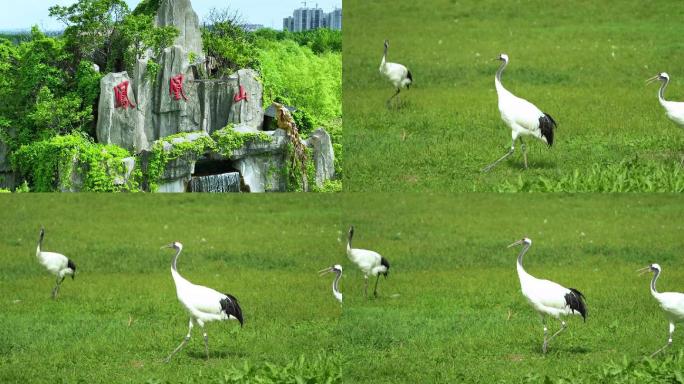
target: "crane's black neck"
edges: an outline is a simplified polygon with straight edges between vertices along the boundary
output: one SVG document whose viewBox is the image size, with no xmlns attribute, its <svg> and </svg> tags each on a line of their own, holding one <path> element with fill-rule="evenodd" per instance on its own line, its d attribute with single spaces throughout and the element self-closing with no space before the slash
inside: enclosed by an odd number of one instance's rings
<svg viewBox="0 0 684 384">
<path fill-rule="evenodd" d="M 338 283 L 340 279 L 342 274 L 341 271 L 336 271 L 336 277 L 334 280 L 333 285 L 333 289 L 334 291 L 339 293 Z"/>
<path fill-rule="evenodd" d="M 352 247 L 352 241 L 353 235 L 353 231 L 350 231 L 348 234 L 348 249 L 351 249 Z"/>
<path fill-rule="evenodd" d="M 653 276 L 650 287 L 653 294 L 658 294 L 658 292 L 656 288 L 656 282 L 659 276 L 660 272 L 660 270 L 658 269 L 656 269 Z"/>
<path fill-rule="evenodd" d="M 666 78 L 662 83 L 660 88 L 659 91 L 659 98 L 663 101 L 665 101 L 664 94 L 664 92 L 669 82 L 669 78 Z"/>
<path fill-rule="evenodd" d="M 173 259 L 172 264 L 172 268 L 177 272 L 178 272 L 177 267 L 177 261 L 182 250 L 182 248 L 178 247 L 174 247 L 177 251 Z"/>
<path fill-rule="evenodd" d="M 525 243 L 521 251 L 518 256 L 517 261 L 518 264 L 520 268 L 523 268 L 523 257 L 529 249 L 531 245 L 532 244 L 529 244 Z"/>
<path fill-rule="evenodd" d="M 508 62 L 508 61 L 503 60 L 503 61 L 496 73 L 496 78 L 501 84 L 501 76 L 504 69 L 507 66 Z"/>
</svg>

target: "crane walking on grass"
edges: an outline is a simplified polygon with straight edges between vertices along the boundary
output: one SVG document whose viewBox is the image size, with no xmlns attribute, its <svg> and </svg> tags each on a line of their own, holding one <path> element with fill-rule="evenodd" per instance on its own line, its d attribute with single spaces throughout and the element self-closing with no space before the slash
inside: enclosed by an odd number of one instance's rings
<svg viewBox="0 0 684 384">
<path fill-rule="evenodd" d="M 658 292 L 656 289 L 656 282 L 661 272 L 661 267 L 657 264 L 651 264 L 650 266 L 637 270 L 642 274 L 651 271 L 654 273 L 650 286 L 650 290 L 652 295 L 659 303 L 661 307 L 667 314 L 669 322 L 669 336 L 667 344 L 662 347 L 649 356 L 652 357 L 669 347 L 672 343 L 672 338 L 675 327 L 675 323 L 684 321 L 684 294 L 677 292 Z"/>
<path fill-rule="evenodd" d="M 358 266 L 364 274 L 365 282 L 365 289 L 364 287 L 365 296 L 368 297 L 368 280 L 369 276 L 376 276 L 376 281 L 373 295 L 377 297 L 377 289 L 379 277 L 381 273 L 386 279 L 387 277 L 390 266 L 389 262 L 382 256 L 376 252 L 369 250 L 352 248 L 352 240 L 354 233 L 354 226 L 351 226 L 348 233 L 347 254 L 350 260 Z"/>
<path fill-rule="evenodd" d="M 667 116 L 673 121 L 681 127 L 684 127 L 684 102 L 667 101 L 664 97 L 664 92 L 670 80 L 668 73 L 663 72 L 647 80 L 647 84 L 656 81 L 661 81 L 661 86 L 658 93 L 658 99 L 660 103 L 666 111 Z"/>
<path fill-rule="evenodd" d="M 320 276 L 322 276 L 328 273 L 335 273 L 336 275 L 332 285 L 332 289 L 334 297 L 342 304 L 343 300 L 343 296 L 339 289 L 338 284 L 340 279 L 342 275 L 342 265 L 337 264 L 329 268 L 326 268 L 318 272 Z"/>
<path fill-rule="evenodd" d="M 403 65 L 386 61 L 389 44 L 389 40 L 385 40 L 384 45 L 384 54 L 382 58 L 379 70 L 381 74 L 385 76 L 393 85 L 396 89 L 396 93 L 387 100 L 387 106 L 389 107 L 391 100 L 400 93 L 401 89 L 405 88 L 409 89 L 413 81 L 411 72 Z"/>
<path fill-rule="evenodd" d="M 554 138 L 554 130 L 557 124 L 551 116 L 543 112 L 533 104 L 524 99 L 517 97 L 503 87 L 501 80 L 502 73 L 509 61 L 508 55 L 502 53 L 497 59 L 503 62 L 495 74 L 495 83 L 498 99 L 498 106 L 502 120 L 512 129 L 512 143 L 508 152 L 500 158 L 483 169 L 482 172 L 487 172 L 500 162 L 513 154 L 515 147 L 515 141 L 519 138 L 521 145 L 521 150 L 523 154 L 525 168 L 528 169 L 526 146 L 521 136 L 531 136 L 541 140 L 550 146 L 552 146 Z"/>
<path fill-rule="evenodd" d="M 211 321 L 235 320 L 239 321 L 241 326 L 243 325 L 243 318 L 240 306 L 236 298 L 229 294 L 224 294 L 210 288 L 194 284 L 185 279 L 178 273 L 177 266 L 177 261 L 183 247 L 180 242 L 174 242 L 161 248 L 173 248 L 177 251 L 171 265 L 171 272 L 176 288 L 178 299 L 185 308 L 190 316 L 189 321 L 189 329 L 187 334 L 179 346 L 164 361 L 169 362 L 172 357 L 185 346 L 185 344 L 189 341 L 194 324 L 198 325 L 202 328 L 207 359 L 209 358 L 208 341 L 208 337 L 206 331 L 204 331 L 204 324 Z"/>
<path fill-rule="evenodd" d="M 52 291 L 52 298 L 56 299 L 61 285 L 67 275 L 71 275 L 72 280 L 75 278 L 76 266 L 72 260 L 63 255 L 58 253 L 42 251 L 42 244 L 45 232 L 43 227 L 41 228 L 37 246 L 36 255 L 40 263 L 51 273 L 56 276 L 56 284 Z"/>
<path fill-rule="evenodd" d="M 509 248 L 518 245 L 523 245 L 522 249 L 517 258 L 517 270 L 523 295 L 527 300 L 541 316 L 544 329 L 544 340 L 542 348 L 543 353 L 546 353 L 549 342 L 560 333 L 565 330 L 567 326 L 565 321 L 561 320 L 561 328 L 550 337 L 547 337 L 548 333 L 548 329 L 546 325 L 546 316 L 551 316 L 560 320 L 560 316 L 570 315 L 574 314 L 581 315 L 585 321 L 587 312 L 584 297 L 581 292 L 573 288 L 566 288 L 554 282 L 547 280 L 537 279 L 526 272 L 523 266 L 523 257 L 531 246 L 532 242 L 529 238 L 524 238 L 509 245 Z"/>
</svg>

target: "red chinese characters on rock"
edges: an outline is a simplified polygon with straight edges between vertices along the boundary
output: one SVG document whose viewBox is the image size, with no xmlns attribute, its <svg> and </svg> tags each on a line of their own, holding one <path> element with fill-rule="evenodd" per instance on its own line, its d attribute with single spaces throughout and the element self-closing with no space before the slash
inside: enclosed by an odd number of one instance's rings
<svg viewBox="0 0 684 384">
<path fill-rule="evenodd" d="M 180 74 L 175 76 L 170 79 L 170 93 L 177 102 L 182 98 L 186 101 L 189 101 L 185 94 L 183 89 L 184 75 Z"/>
<path fill-rule="evenodd" d="M 127 109 L 131 107 L 135 108 L 137 106 L 132 103 L 128 97 L 128 93 L 129 81 L 124 81 L 114 87 L 115 101 L 115 108 L 122 108 Z"/>
<path fill-rule="evenodd" d="M 243 100 L 247 101 L 248 97 L 248 96 L 243 86 L 241 84 L 239 87 L 239 92 L 234 97 L 234 102 L 239 102 L 239 101 Z"/>
</svg>

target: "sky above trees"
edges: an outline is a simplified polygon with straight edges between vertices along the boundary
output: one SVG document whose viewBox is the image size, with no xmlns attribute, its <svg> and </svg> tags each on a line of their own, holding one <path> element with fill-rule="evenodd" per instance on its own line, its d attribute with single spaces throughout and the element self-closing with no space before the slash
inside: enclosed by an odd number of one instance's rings
<svg viewBox="0 0 684 384">
<path fill-rule="evenodd" d="M 259 24 L 276 29 L 282 29 L 282 18 L 292 15 L 293 10 L 303 6 L 304 1 L 294 0 L 192 0 L 193 7 L 202 21 L 212 8 L 238 10 L 246 23 Z M 31 25 L 37 25 L 44 30 L 56 30 L 64 27 L 60 21 L 49 17 L 48 8 L 53 5 L 72 5 L 76 0 L 23 0 L 18 7 L 6 7 L 0 14 L 0 30 L 30 29 Z M 317 5 L 327 12 L 342 5 L 342 0 L 315 0 L 305 2 L 308 7 Z M 134 8 L 141 0 L 126 0 L 130 7 Z"/>
</svg>

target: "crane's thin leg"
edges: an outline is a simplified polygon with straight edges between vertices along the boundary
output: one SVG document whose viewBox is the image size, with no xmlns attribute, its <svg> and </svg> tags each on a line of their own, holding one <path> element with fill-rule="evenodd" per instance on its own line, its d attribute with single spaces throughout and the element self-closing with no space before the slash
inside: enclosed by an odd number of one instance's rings
<svg viewBox="0 0 684 384">
<path fill-rule="evenodd" d="M 520 137 L 521 146 L 521 150 L 523 154 L 524 161 L 524 165 L 525 169 L 528 169 L 528 164 L 526 147 L 525 143 L 523 141 L 522 137 Z"/>
<path fill-rule="evenodd" d="M 368 276 L 364 276 L 365 282 L 365 286 L 364 290 L 366 298 L 368 298 L 368 292 L 367 294 L 368 288 Z"/>
<path fill-rule="evenodd" d="M 60 280 L 59 276 L 56 281 L 56 284 L 52 291 L 52 298 L 55 299 L 57 298 L 61 284 L 64 280 L 64 278 L 63 276 Z"/>
<path fill-rule="evenodd" d="M 374 291 L 374 296 L 377 297 L 377 288 L 380 274 L 378 272 L 376 279 L 376 281 Z"/>
<path fill-rule="evenodd" d="M 667 348 L 672 345 L 672 336 L 675 328 L 675 324 L 671 321 L 669 324 L 669 336 L 667 344 L 656 351 L 652 354 L 651 353 L 650 357 L 653 357 Z"/>
<path fill-rule="evenodd" d="M 497 160 L 489 165 L 482 169 L 481 172 L 486 173 L 499 163 L 514 153 L 515 143 L 513 140 L 511 147 L 507 153 Z"/>
<path fill-rule="evenodd" d="M 548 333 L 548 329 L 546 324 L 546 320 L 545 317 L 542 316 L 542 320 L 544 332 L 544 340 L 542 348 L 543 353 L 546 353 L 546 351 L 548 343 L 547 337 Z"/>
<path fill-rule="evenodd" d="M 393 98 L 399 94 L 401 89 L 399 88 L 398 88 L 395 94 L 387 100 L 387 107 L 390 107 L 390 103 Z"/>
<path fill-rule="evenodd" d="M 204 328 L 204 324 L 203 322 L 198 320 L 197 322 L 200 327 L 202 328 L 204 341 L 205 346 L 205 350 L 207 361 L 209 358 L 208 340 L 208 336 L 205 329 Z"/>
<path fill-rule="evenodd" d="M 545 345 L 543 349 L 544 351 L 545 354 L 546 352 L 546 347 L 547 347 L 549 342 L 567 328 L 567 323 L 566 325 L 565 321 L 561 321 L 561 328 L 550 337 L 545 343 Z"/>
<path fill-rule="evenodd" d="M 174 355 L 184 347 L 190 339 L 191 337 L 191 332 L 193 328 L 193 322 L 192 317 L 189 321 L 189 329 L 187 334 L 181 343 L 165 360 L 166 363 L 168 363 Z"/>
</svg>

